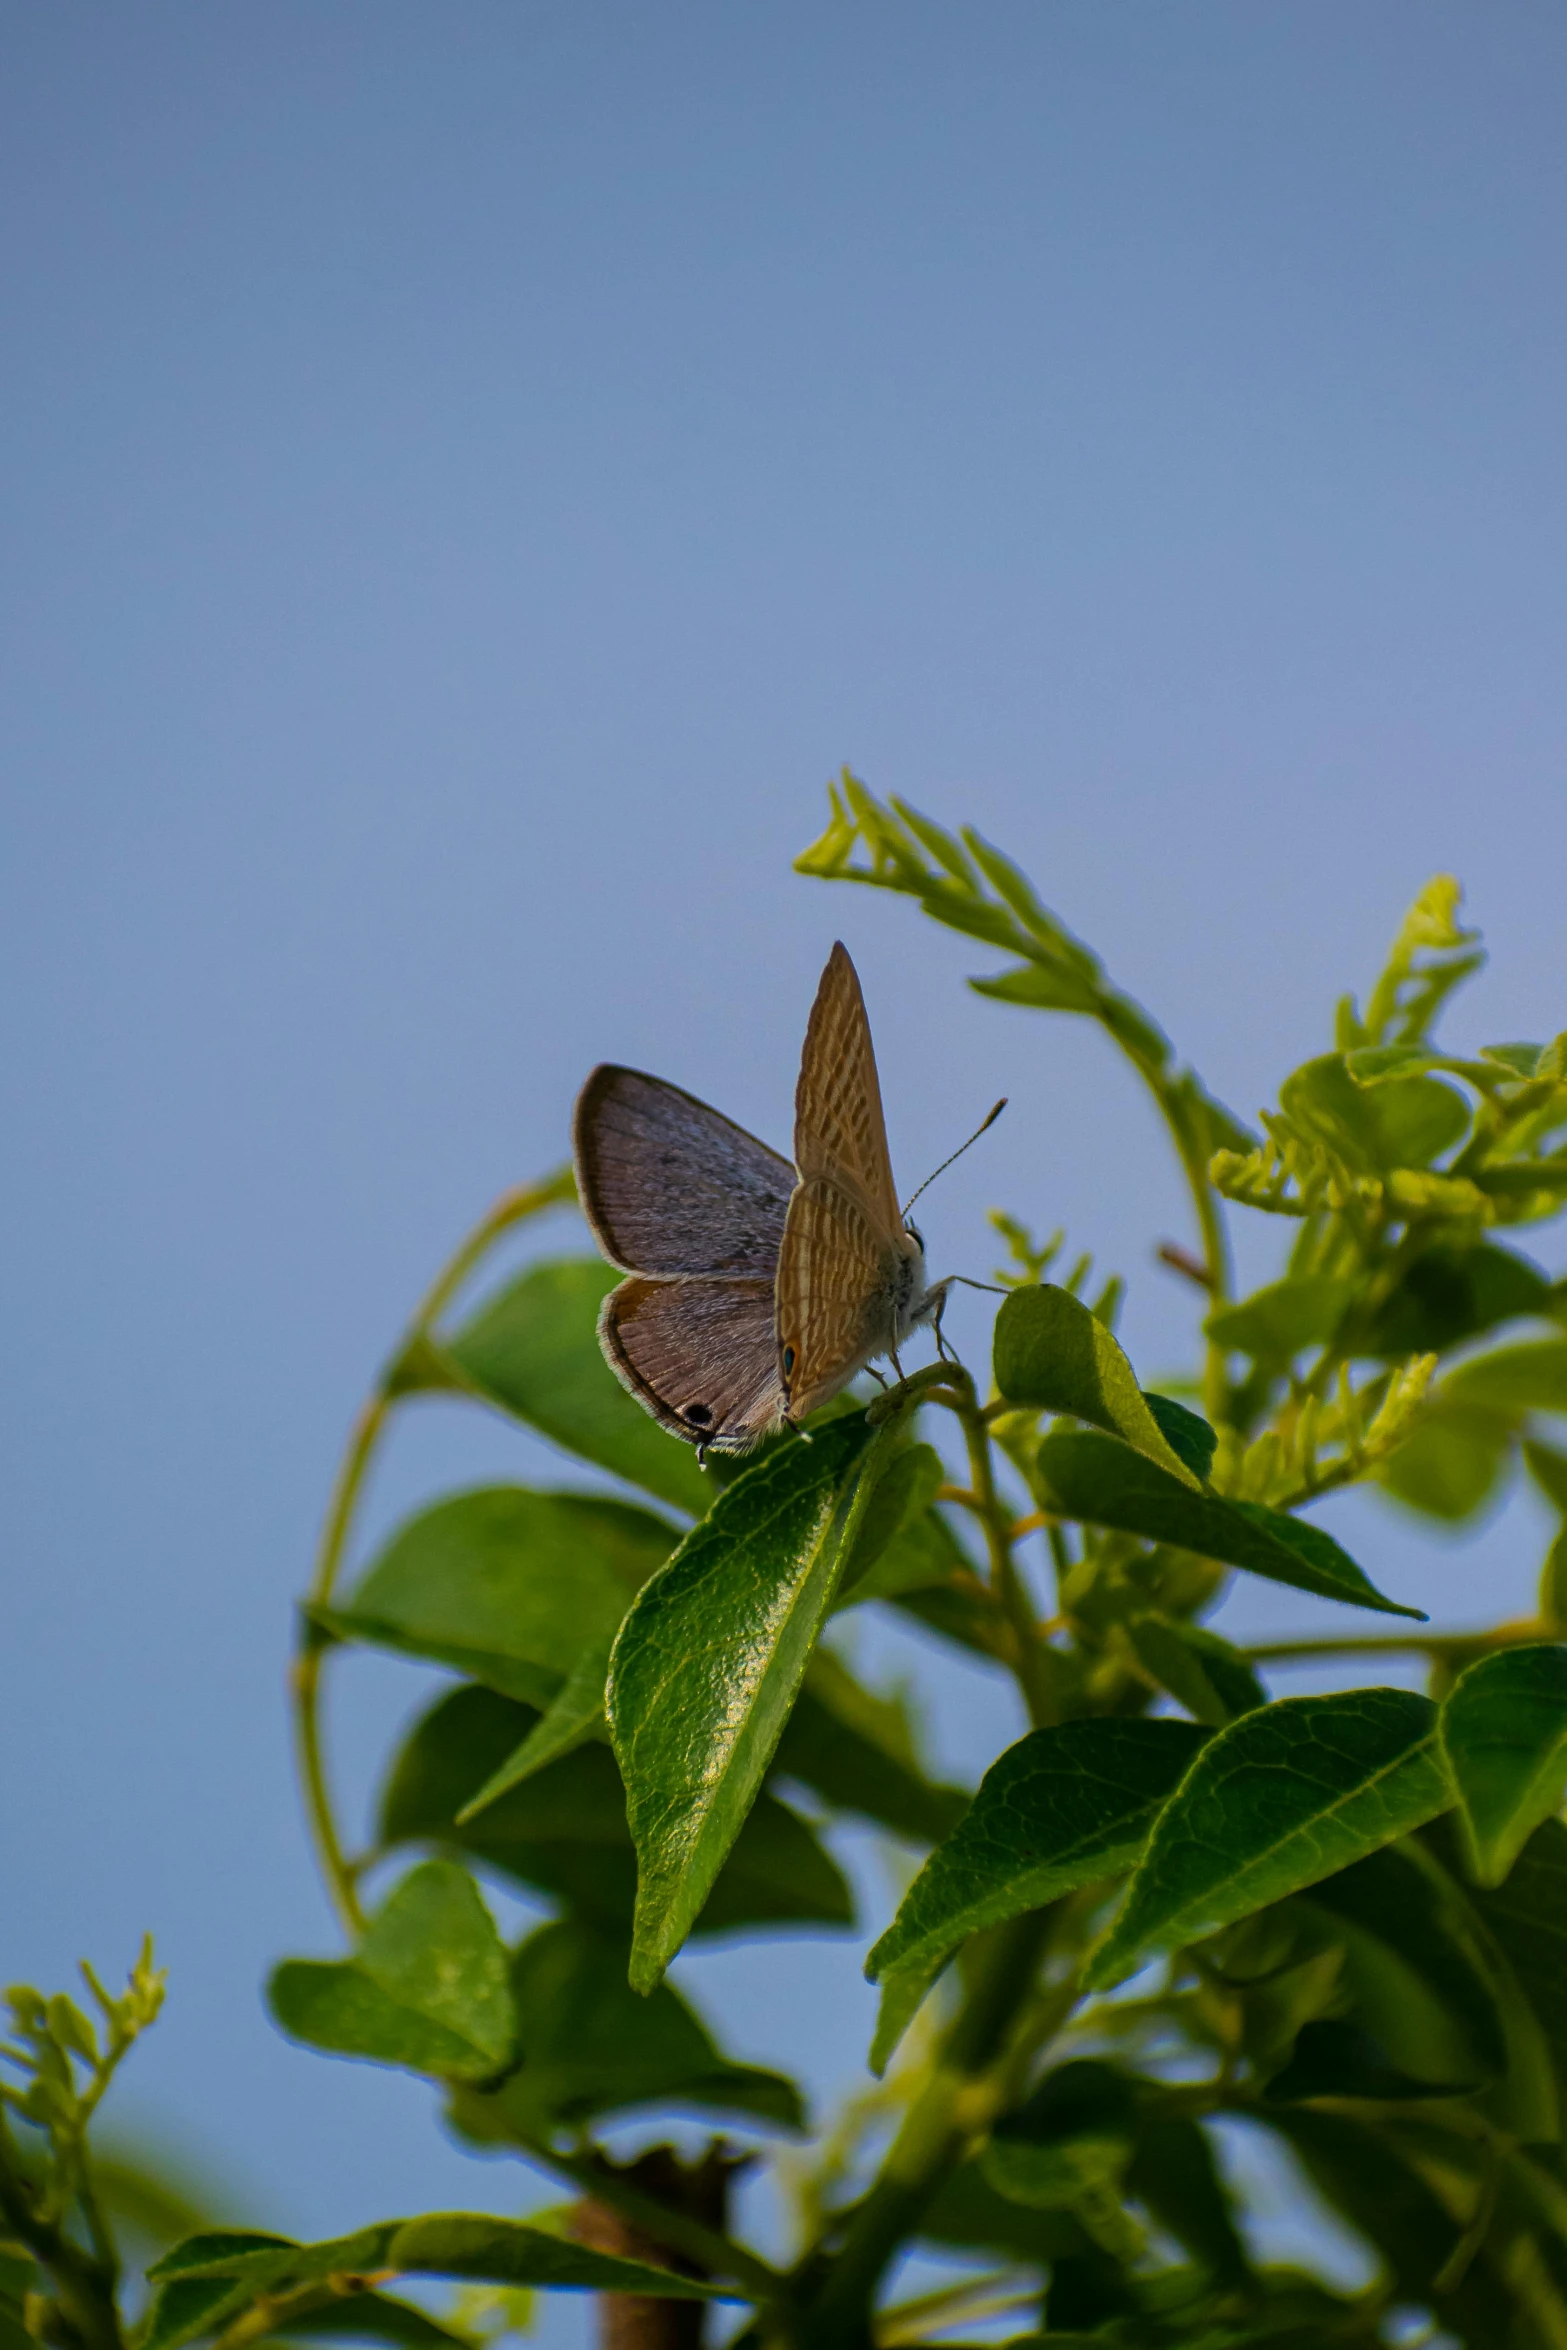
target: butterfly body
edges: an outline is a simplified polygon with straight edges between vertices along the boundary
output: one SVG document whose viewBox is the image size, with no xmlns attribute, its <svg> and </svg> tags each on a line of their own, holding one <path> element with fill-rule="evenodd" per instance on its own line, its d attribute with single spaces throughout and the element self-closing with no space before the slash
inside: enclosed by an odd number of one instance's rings
<svg viewBox="0 0 1567 2350">
<path fill-rule="evenodd" d="M 854 967 L 841 944 L 833 948 L 812 1009 L 797 1086 L 793 1165 L 691 1095 L 641 1072 L 607 1065 L 593 1071 L 577 1101 L 574 1130 L 579 1196 L 602 1252 L 629 1276 L 604 1301 L 598 1335 L 612 1370 L 663 1426 L 705 1449 L 743 1453 L 782 1425 L 808 1417 L 872 1361 L 896 1353 L 917 1325 L 937 1313 L 946 1284 L 927 1285 L 923 1242 L 897 1207 L 868 1020 Z"/>
</svg>

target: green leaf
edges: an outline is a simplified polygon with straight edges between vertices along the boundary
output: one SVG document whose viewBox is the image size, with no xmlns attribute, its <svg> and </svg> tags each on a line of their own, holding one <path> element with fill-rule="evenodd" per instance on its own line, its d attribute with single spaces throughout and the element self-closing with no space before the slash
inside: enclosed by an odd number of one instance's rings
<svg viewBox="0 0 1567 2350">
<path fill-rule="evenodd" d="M 1562 1516 L 1567 1520 L 1567 1454 L 1554 1447 L 1526 1439 L 1521 1448 L 1525 1464 L 1538 1487 Z"/>
<path fill-rule="evenodd" d="M 865 1510 L 853 1548 L 838 1589 L 839 1605 L 886 1562 L 890 1552 L 896 1557 L 905 1538 L 929 1521 L 929 1507 L 947 1472 L 938 1453 L 931 1446 L 918 1443 L 897 1454 L 875 1486 Z M 903 1569 L 895 1565 L 891 1577 L 896 1589 Z M 878 1580 L 877 1593 L 885 1594 L 886 1576 Z"/>
<path fill-rule="evenodd" d="M 1232 2216 L 1231 2200 L 1220 2177 L 1207 2136 L 1197 2123 L 1182 2115 L 1143 2114 L 1126 2182 L 1128 2192 L 1146 2205 L 1163 2228 L 1178 2241 L 1215 2280 L 1226 2281 L 1248 2279 L 1250 2265 Z"/>
<path fill-rule="evenodd" d="M 546 1708 L 504 1762 L 463 1809 L 456 1822 L 460 1827 L 514 1786 L 575 1749 L 590 1737 L 607 1738 L 605 1691 L 613 1633 L 600 1633 L 581 1650 L 575 1664 Z"/>
<path fill-rule="evenodd" d="M 327 1618 L 337 1633 L 448 1664 L 527 1702 L 548 1705 L 589 1645 L 605 1646 L 613 1637 L 635 1593 L 669 1554 L 678 1538 L 673 1528 L 643 1509 L 601 1497 L 491 1487 L 462 1493 L 437 1503 L 401 1526 L 362 1576 L 349 1604 Z"/>
<path fill-rule="evenodd" d="M 1267 1692 L 1248 1663 L 1230 1643 L 1203 1628 L 1150 1612 L 1126 1618 L 1124 1627 L 1140 1666 L 1198 1721 L 1216 1727 L 1267 1702 Z"/>
<path fill-rule="evenodd" d="M 1567 1828 L 1557 1819 L 1547 1819 L 1528 1840 L 1504 1882 L 1494 1890 L 1476 1889 L 1470 1898 L 1512 1968 L 1552 2050 L 1559 2076 L 1567 2083 Z"/>
<path fill-rule="evenodd" d="M 598 1347 L 597 1322 L 602 1300 L 623 1276 L 597 1259 L 571 1259 L 534 1265 L 490 1300 L 446 1343 L 445 1352 L 467 1381 L 486 1398 L 573 1453 L 698 1517 L 708 1508 L 714 1493 L 689 1447 L 663 1430 L 621 1386 Z"/>
<path fill-rule="evenodd" d="M 1520 1415 L 1535 1411 L 1567 1412 L 1567 1339 L 1544 1339 L 1497 1350 L 1459 1365 L 1443 1382 L 1443 1397 L 1500 1412 Z"/>
<path fill-rule="evenodd" d="M 1523 1256 L 1493 1243 L 1463 1249 L 1447 1246 L 1430 1247 L 1411 1263 L 1360 1335 L 1355 1351 L 1394 1360 L 1412 1354 L 1444 1351 L 1511 1318 L 1548 1312 L 1550 1288 L 1545 1276 Z"/>
<path fill-rule="evenodd" d="M 627 1943 L 572 1921 L 545 1925 L 523 1942 L 512 1964 L 512 1987 L 522 2023 L 522 2066 L 493 2091 L 465 2090 L 457 2098 L 456 2117 L 466 2136 L 482 2144 L 546 2137 L 558 2126 L 579 2126 L 595 2117 L 650 2105 L 742 2117 L 791 2130 L 804 2126 L 799 2090 L 781 2075 L 727 2060 L 687 2003 L 666 1983 L 644 1999 L 627 1985 Z"/>
<path fill-rule="evenodd" d="M 1217 1433 L 1206 1420 L 1174 1399 L 1145 1390 L 1143 1399 L 1166 1441 L 1189 1470 L 1201 1481 L 1207 1481 L 1217 1448 Z"/>
<path fill-rule="evenodd" d="M 776 1753 L 775 1770 L 804 1784 L 833 1808 L 862 1816 L 922 1844 L 936 1844 L 955 1827 L 968 1808 L 971 1796 L 963 1789 L 933 1784 L 920 1767 L 905 1709 L 898 1700 L 881 1698 L 861 1686 L 831 1651 L 818 1647 Z"/>
<path fill-rule="evenodd" d="M 1447 1808 L 1453 1799 L 1437 1748 L 1435 1707 L 1426 1699 L 1406 1690 L 1374 1689 L 1279 1701 L 1241 1718 L 1211 1739 L 1160 1817 L 1117 1917 L 1090 1960 L 1085 1983 L 1101 1989 L 1125 1979 L 1154 1948 L 1182 1947 L 1332 1874 Z"/>
<path fill-rule="evenodd" d="M 380 1835 L 383 1847 L 431 1843 L 471 1855 L 532 1889 L 552 1895 L 575 1913 L 614 1934 L 629 1931 L 635 1896 L 635 1864 L 620 1775 L 608 1746 L 590 1742 L 537 1771 L 463 1826 L 456 1816 L 516 1747 L 537 1718 L 529 1709 L 481 1688 L 464 1688 L 443 1697 L 417 1724 L 399 1757 L 381 1804 Z M 805 1821 L 764 1789 L 719 1876 L 696 1930 L 709 1935 L 761 1924 L 848 1925 L 854 1913 L 843 1876 Z"/>
<path fill-rule="evenodd" d="M 1038 2208 L 1070 2208 L 1095 2191 L 1118 2184 L 1131 2159 L 1137 2130 L 1136 2098 L 1129 2082 L 1109 2064 L 1083 2058 L 1060 2066 L 1048 2073 L 1021 2106 L 998 2121 L 981 2161 L 988 2181 L 1009 2199 Z"/>
<path fill-rule="evenodd" d="M 1377 1480 L 1399 1503 L 1447 1523 L 1458 1523 L 1474 1515 L 1493 1494 L 1512 1454 L 1515 1424 L 1504 1414 L 1449 1399 L 1445 1388 L 1426 1407 L 1398 1449 L 1376 1472 Z"/>
<path fill-rule="evenodd" d="M 972 978 L 967 983 L 973 991 L 988 999 L 1033 1008 L 1092 1015 L 1098 1011 L 1098 990 L 1073 969 L 1054 962 L 1048 964 L 1028 962 L 992 977 Z M 1006 945 L 1016 944 L 1010 936 L 1001 936 L 997 942 Z"/>
<path fill-rule="evenodd" d="M 686 1937 L 753 1802 L 791 1710 L 872 1490 L 875 1473 L 897 1442 L 895 1422 L 873 1440 L 862 1413 L 829 1423 L 807 1443 L 782 1446 L 725 1493 L 638 1598 L 619 1636 L 611 1663 L 607 1708 L 638 1858 L 638 1890 L 631 1979 L 638 1990 L 650 1990 Z"/>
<path fill-rule="evenodd" d="M 1380 1594 L 1333 1538 L 1309 1522 L 1251 1503 L 1233 1502 L 1190 1489 L 1120 1443 L 1092 1432 L 1073 1432 L 1044 1439 L 1035 1456 L 1034 1488 L 1041 1505 L 1059 1515 L 1111 1527 L 1180 1548 L 1320 1596 L 1378 1611 L 1425 1620 L 1421 1612 L 1390 1601 Z"/>
<path fill-rule="evenodd" d="M 1285 1080 L 1280 1090 L 1280 1108 L 1295 1127 L 1358 1172 L 1375 1175 L 1401 1168 L 1422 1169 L 1468 1131 L 1472 1113 L 1468 1101 L 1450 1085 L 1432 1076 L 1396 1077 L 1369 1087 L 1357 1084 L 1340 1053 L 1309 1061 Z"/>
<path fill-rule="evenodd" d="M 236 2236 L 201 2236 L 178 2247 L 148 2271 L 149 2279 L 165 2286 L 141 2350 L 168 2350 L 227 2324 L 257 2302 L 275 2304 L 321 2284 L 341 2294 L 392 2274 L 436 2276 L 507 2285 L 641 2293 L 661 2298 L 698 2299 L 736 2297 L 701 2281 L 637 2261 L 604 2254 L 547 2231 L 489 2215 L 453 2213 L 382 2222 L 340 2239 L 305 2246 Z M 189 2287 L 225 2285 L 222 2296 L 204 2296 L 205 2307 L 191 2307 Z"/>
<path fill-rule="evenodd" d="M 1324 2019 L 1304 2024 L 1289 2064 L 1269 2082 L 1265 2094 L 1270 2101 L 1293 2102 L 1325 2097 L 1339 2099 L 1397 2100 L 1463 2095 L 1475 2085 L 1471 2082 L 1439 2083 L 1401 2073 L 1378 2042 L 1359 2025 L 1345 2020 Z"/>
<path fill-rule="evenodd" d="M 1482 1886 L 1500 1885 L 1535 1827 L 1558 1811 L 1567 1788 L 1567 1646 L 1543 1645 L 1508 1648 L 1476 1660 L 1460 1677 L 1442 1705 L 1442 1744 L 1459 1799 L 1458 1816 L 1473 1874 Z"/>
<path fill-rule="evenodd" d="M 517 2029 L 504 1948 L 471 1876 L 454 1862 L 430 1861 L 417 1868 L 398 1886 L 368 1927 L 355 1960 L 341 1963 L 286 1962 L 274 1973 L 268 1994 L 275 2019 L 292 2037 L 340 2053 L 460 2079 L 488 2077 L 506 2064 L 514 2049 Z"/>
<path fill-rule="evenodd" d="M 867 1975 L 885 1987 L 871 2065 L 880 2071 L 933 1981 L 968 1934 L 1025 1913 L 1066 1892 L 1124 1870 L 1138 1857 L 1153 1821 L 1202 1746 L 1204 1731 L 1173 1720 L 1084 1719 L 1031 1732 L 991 1765 L 961 1826 L 932 1854 L 866 1962 Z"/>
<path fill-rule="evenodd" d="M 1010 1403 L 1074 1416 L 1119 1437 L 1182 1484 L 1197 1486 L 1200 1481 L 1172 1445 L 1139 1388 L 1132 1367 L 1110 1331 L 1070 1292 L 1051 1283 L 1021 1287 L 1008 1293 L 997 1316 L 994 1335 L 994 1375 L 1000 1392 Z"/>
<path fill-rule="evenodd" d="M 1069 2212 L 1025 2207 L 1001 2195 L 986 2177 L 978 2160 L 967 2160 L 948 2174 L 934 2198 L 920 2213 L 916 2227 L 921 2241 L 969 2251 L 1000 2251 L 1033 2268 L 1087 2250 L 1089 2241 L 1077 2220 Z"/>
<path fill-rule="evenodd" d="M 1267 1365 L 1283 1367 L 1304 1350 L 1326 1344 L 1334 1335 L 1355 1293 L 1353 1283 L 1327 1275 L 1295 1275 L 1268 1285 L 1237 1304 L 1222 1308 L 1210 1315 L 1204 1325 L 1207 1335 L 1223 1347 L 1236 1349 Z"/>
</svg>

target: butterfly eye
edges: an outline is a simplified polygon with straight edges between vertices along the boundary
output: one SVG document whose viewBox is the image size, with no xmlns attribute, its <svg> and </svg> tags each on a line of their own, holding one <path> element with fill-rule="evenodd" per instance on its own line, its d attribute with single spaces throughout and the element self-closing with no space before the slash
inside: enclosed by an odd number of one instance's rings
<svg viewBox="0 0 1567 2350">
<path fill-rule="evenodd" d="M 923 1235 L 919 1228 L 910 1220 L 906 1226 L 907 1231 L 923 1252 L 924 1246 Z"/>
<path fill-rule="evenodd" d="M 782 1367 L 785 1377 L 792 1375 L 796 1359 L 795 1349 L 791 1346 L 785 1346 L 782 1352 Z"/>
</svg>

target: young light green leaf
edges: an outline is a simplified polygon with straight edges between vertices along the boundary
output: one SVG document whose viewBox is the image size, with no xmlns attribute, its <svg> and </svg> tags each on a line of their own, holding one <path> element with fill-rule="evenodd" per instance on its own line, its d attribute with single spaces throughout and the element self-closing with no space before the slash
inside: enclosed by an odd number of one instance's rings
<svg viewBox="0 0 1567 2350">
<path fill-rule="evenodd" d="M 1204 1742 L 1204 1730 L 1173 1720 L 1089 1718 L 1031 1732 L 991 1765 L 961 1826 L 929 1858 L 866 1964 L 867 1976 L 885 1986 L 872 2067 L 881 2070 L 932 1983 L 967 1935 L 1040 1907 L 1050 1899 L 1128 1868 L 1140 1852 L 1150 1827 Z"/>
<path fill-rule="evenodd" d="M 1473 1516 L 1494 1494 L 1512 1455 L 1516 1423 L 1508 1414 L 1450 1398 L 1446 1384 L 1421 1413 L 1399 1448 L 1376 1470 L 1377 1481 L 1402 1504 L 1453 1525 Z"/>
<path fill-rule="evenodd" d="M 597 1259 L 570 1259 L 534 1265 L 486 1303 L 445 1343 L 445 1353 L 466 1381 L 486 1398 L 573 1453 L 698 1517 L 706 1511 L 714 1494 L 690 1447 L 670 1436 L 632 1399 L 607 1366 L 597 1341 L 597 1322 L 602 1300 L 622 1275 Z"/>
<path fill-rule="evenodd" d="M 669 1554 L 678 1538 L 674 1529 L 646 1510 L 599 1496 L 537 1493 L 514 1487 L 490 1487 L 451 1496 L 404 1523 L 368 1567 L 347 1605 L 327 1619 L 337 1633 L 454 1665 L 523 1702 L 549 1705 L 590 1645 L 606 1650 L 636 1591 Z"/>
<path fill-rule="evenodd" d="M 1236 1349 L 1267 1365 L 1285 1365 L 1306 1349 L 1325 1344 L 1334 1334 L 1355 1292 L 1353 1283 L 1325 1275 L 1295 1275 L 1266 1286 L 1239 1303 L 1219 1309 L 1207 1318 L 1205 1333 L 1223 1347 Z"/>
<path fill-rule="evenodd" d="M 1567 1412 L 1567 1338 L 1526 1342 L 1489 1353 L 1459 1365 L 1443 1382 L 1443 1397 L 1505 1413 Z"/>
<path fill-rule="evenodd" d="M 1501 1884 L 1535 1827 L 1559 1810 L 1567 1785 L 1567 1646 L 1543 1645 L 1506 1649 L 1478 1659 L 1460 1677 L 1442 1705 L 1442 1743 L 1459 1800 L 1458 1817 L 1473 1875 L 1485 1887 Z"/>
<path fill-rule="evenodd" d="M 1180 1483 L 1123 1444 L 1089 1431 L 1047 1437 L 1035 1455 L 1033 1485 L 1042 1506 L 1062 1516 L 1110 1527 L 1174 1546 L 1317 1595 L 1382 1612 L 1425 1620 L 1421 1612 L 1384 1598 L 1330 1535 L 1306 1521 L 1256 1504 L 1227 1501 Z"/>
<path fill-rule="evenodd" d="M 650 1990 L 686 1937 L 755 1798 L 792 1707 L 881 1466 L 897 1442 L 896 1422 L 873 1438 L 862 1413 L 823 1425 L 809 1442 L 779 1446 L 725 1494 L 638 1597 L 622 1629 L 611 1660 L 607 1709 L 639 1861 L 631 1979 L 638 1990 Z"/>
<path fill-rule="evenodd" d="M 994 1337 L 994 1373 L 1000 1393 L 1011 1403 L 1075 1416 L 1122 1439 L 1180 1483 L 1195 1488 L 1201 1481 L 1171 1444 L 1139 1388 L 1130 1363 L 1109 1330 L 1070 1292 L 1051 1283 L 1011 1290 L 997 1315 Z"/>
<path fill-rule="evenodd" d="M 1084 1980 L 1090 1988 L 1107 1988 L 1132 1973 L 1150 1952 L 1196 1941 L 1331 1874 L 1447 1809 L 1453 1798 L 1437 1746 L 1435 1707 L 1411 1691 L 1373 1689 L 1280 1701 L 1244 1716 L 1212 1738 L 1161 1815 L 1118 1914 L 1092 1957 Z"/>
<path fill-rule="evenodd" d="M 459 2078 L 483 2078 L 504 2066 L 514 2050 L 517 2028 L 504 1948 L 472 1877 L 454 1862 L 430 1861 L 410 1872 L 371 1921 L 354 1960 L 340 1964 L 286 1962 L 273 1976 L 270 1995 L 275 2017 L 290 2035 L 344 2053 Z"/>
</svg>

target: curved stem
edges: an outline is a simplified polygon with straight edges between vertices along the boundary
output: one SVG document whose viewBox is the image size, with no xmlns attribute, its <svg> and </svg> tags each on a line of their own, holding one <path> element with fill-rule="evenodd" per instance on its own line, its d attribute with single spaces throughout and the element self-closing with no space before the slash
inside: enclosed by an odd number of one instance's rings
<svg viewBox="0 0 1567 2350">
<path fill-rule="evenodd" d="M 322 1871 L 343 1924 L 356 1938 L 366 1923 L 354 1876 L 339 1833 L 326 1774 L 320 1718 L 321 1663 L 333 1642 L 306 1610 L 328 1606 L 335 1590 L 371 1462 L 399 1396 L 398 1370 L 431 1334 L 433 1324 L 494 1243 L 515 1226 L 550 1207 L 576 1198 L 573 1171 L 566 1166 L 539 1182 L 505 1192 L 451 1256 L 421 1300 L 396 1354 L 358 1413 L 333 1486 L 300 1623 L 290 1675 L 297 1758 L 310 1828 Z"/>
<path fill-rule="evenodd" d="M 1248 1645 L 1242 1652 L 1249 1660 L 1262 1662 L 1356 1654 L 1365 1655 L 1415 1653 L 1437 1656 L 1477 1654 L 1554 1639 L 1554 1629 L 1535 1620 L 1525 1620 L 1470 1633 L 1424 1633 L 1414 1629 L 1406 1633 L 1319 1638 Z"/>
</svg>

